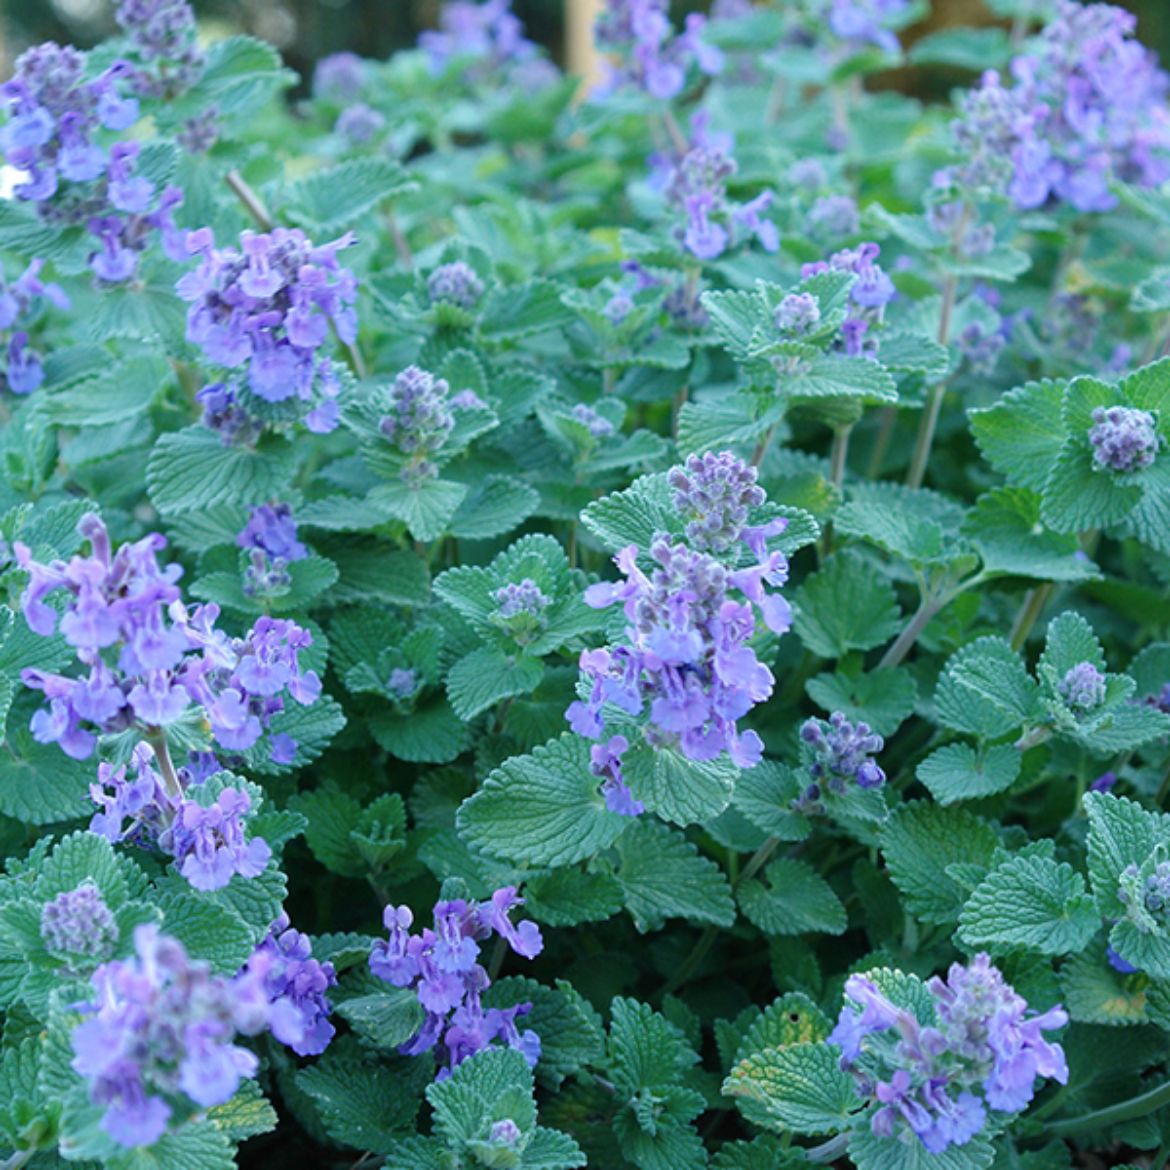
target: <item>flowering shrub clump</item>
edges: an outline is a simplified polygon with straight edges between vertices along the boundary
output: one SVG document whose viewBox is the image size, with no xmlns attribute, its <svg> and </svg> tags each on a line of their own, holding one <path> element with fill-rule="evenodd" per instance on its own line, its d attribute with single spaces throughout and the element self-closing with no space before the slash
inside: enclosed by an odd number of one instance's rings
<svg viewBox="0 0 1170 1170">
<path fill-rule="evenodd" d="M 28 47 L 0 90 L 0 1167 L 213 1170 L 250 1166 L 486 1170 L 1062 1170 L 1110 1165 L 1163 1170 L 1170 1128 L 1170 83 L 1127 12 L 1104 3 L 994 0 L 980 29 L 939 28 L 927 0 L 718 0 L 687 16 L 665 0 L 603 0 L 596 12 L 597 82 L 564 75 L 507 0 L 441 0 L 417 45 L 381 62 L 344 50 L 320 59 L 303 89 L 271 44 L 219 32 L 189 0 L 116 0 L 106 45 Z"/>
</svg>

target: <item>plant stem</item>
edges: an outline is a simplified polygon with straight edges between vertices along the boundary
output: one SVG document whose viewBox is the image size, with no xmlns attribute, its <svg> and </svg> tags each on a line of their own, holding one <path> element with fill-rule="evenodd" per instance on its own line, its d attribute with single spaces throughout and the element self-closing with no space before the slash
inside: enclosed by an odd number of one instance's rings
<svg viewBox="0 0 1170 1170">
<path fill-rule="evenodd" d="M 772 424 L 756 445 L 750 461 L 751 466 L 758 468 L 762 462 L 777 428 L 778 422 Z"/>
<path fill-rule="evenodd" d="M 40 1151 L 30 1148 L 28 1149 L 18 1150 L 11 1156 L 0 1163 L 0 1170 L 19 1170 L 27 1164 Z"/>
<path fill-rule="evenodd" d="M 850 1133 L 842 1133 L 817 1146 L 806 1151 L 806 1157 L 809 1162 L 824 1164 L 833 1162 L 844 1155 L 847 1151 L 850 1137 Z"/>
<path fill-rule="evenodd" d="M 945 378 L 932 386 L 929 392 L 926 409 L 921 420 L 906 484 L 913 488 L 921 487 L 924 478 L 948 380 Z M 937 338 L 940 345 L 947 346 L 949 339 L 951 322 L 957 294 L 958 278 L 952 274 L 947 277 L 944 285 Z"/>
<path fill-rule="evenodd" d="M 144 738 L 154 753 L 167 795 L 177 803 L 183 796 L 183 788 L 178 778 L 170 756 L 165 731 L 157 727 L 148 728 Z"/>
<path fill-rule="evenodd" d="M 275 221 L 261 199 L 237 170 L 232 169 L 226 177 L 226 183 L 263 232 L 271 232 L 275 226 Z"/>
<path fill-rule="evenodd" d="M 400 264 L 408 271 L 412 269 L 414 264 L 413 252 L 392 210 L 386 212 L 386 223 L 393 242 Z"/>
<path fill-rule="evenodd" d="M 663 109 L 663 123 L 672 146 L 677 155 L 681 157 L 687 154 L 690 148 L 688 141 L 669 107 Z"/>
<path fill-rule="evenodd" d="M 841 489 L 846 470 L 850 436 L 853 428 L 851 424 L 835 428 L 831 446 L 830 457 L 830 482 L 835 488 Z"/>
<path fill-rule="evenodd" d="M 1061 1121 L 1056 1121 L 1045 1126 L 1045 1131 L 1056 1138 L 1092 1129 L 1108 1129 L 1125 1122 L 1148 1115 L 1170 1104 L 1170 1080 L 1157 1087 L 1137 1096 L 1104 1108 Z"/>
<path fill-rule="evenodd" d="M 695 972 L 710 949 L 719 933 L 718 928 L 713 926 L 707 926 L 694 947 L 664 986 L 660 994 L 661 1000 L 671 994 L 688 981 Z"/>
<path fill-rule="evenodd" d="M 1053 592 L 1054 585 L 1050 582 L 1029 589 L 1013 623 L 1010 634 L 1010 642 L 1012 649 L 1018 651 L 1024 646 L 1031 631 Z"/>
<path fill-rule="evenodd" d="M 767 862 L 775 852 L 780 843 L 779 838 L 773 836 L 768 838 L 755 852 L 733 884 L 733 888 L 752 878 Z"/>
<path fill-rule="evenodd" d="M 914 645 L 925 627 L 941 608 L 939 599 L 929 598 L 924 596 L 916 612 L 898 637 L 885 653 L 878 665 L 878 669 L 893 668 L 900 664 Z"/>
<path fill-rule="evenodd" d="M 764 120 L 766 125 L 772 125 L 776 123 L 784 109 L 786 102 L 788 85 L 787 80 L 782 74 L 777 74 L 770 90 Z"/>
<path fill-rule="evenodd" d="M 874 479 L 878 477 L 892 437 L 897 418 L 897 408 L 893 406 L 885 406 L 880 413 L 880 424 L 874 442 L 866 472 L 866 478 Z"/>
</svg>

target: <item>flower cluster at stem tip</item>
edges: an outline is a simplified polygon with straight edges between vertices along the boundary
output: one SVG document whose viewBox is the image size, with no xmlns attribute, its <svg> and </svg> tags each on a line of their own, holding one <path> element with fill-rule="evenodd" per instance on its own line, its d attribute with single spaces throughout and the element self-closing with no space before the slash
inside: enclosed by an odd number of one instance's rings
<svg viewBox="0 0 1170 1170">
<path fill-rule="evenodd" d="M 755 526 L 747 524 L 747 508 L 763 501 L 752 469 L 729 453 L 692 459 L 667 475 L 675 490 L 675 508 L 686 520 L 696 549 L 657 534 L 647 552 L 655 567 L 644 573 L 635 544 L 622 549 L 613 559 L 626 578 L 623 582 L 592 584 L 585 593 L 585 603 L 597 609 L 620 603 L 628 621 L 624 641 L 612 647 L 581 652 L 580 668 L 590 687 L 588 698 L 574 702 L 565 713 L 575 733 L 600 740 L 611 717 L 605 711 L 607 705 L 639 722 L 642 738 L 654 748 L 675 747 L 692 760 L 710 760 L 726 752 L 740 767 L 751 767 L 762 757 L 762 742 L 754 731 L 740 732 L 736 722 L 771 694 L 775 679 L 748 644 L 754 634 L 757 609 L 769 630 L 780 635 L 790 627 L 790 608 L 781 596 L 764 588 L 785 583 L 788 563 L 782 552 L 767 552 L 766 540 L 783 532 L 788 522 L 780 517 Z M 630 747 L 627 735 L 618 733 L 592 750 L 594 771 L 605 779 L 602 787 L 609 809 L 628 814 L 641 811 L 631 797 L 621 770 L 621 756 Z M 730 567 L 705 548 L 734 554 L 742 543 L 756 560 L 747 568 Z"/>
<path fill-rule="evenodd" d="M 390 939 L 375 943 L 368 962 L 372 973 L 397 987 L 412 988 L 426 1014 L 421 1029 L 398 1049 L 407 1056 L 433 1050 L 442 1040 L 446 1064 L 442 1062 L 438 1077 L 444 1080 L 459 1063 L 497 1041 L 521 1052 L 532 1067 L 540 1056 L 540 1037 L 530 1029 L 521 1032 L 516 1021 L 531 1012 L 530 1002 L 503 1008 L 485 1008 L 481 998 L 492 982 L 478 961 L 482 942 L 496 934 L 517 954 L 532 960 L 544 947 L 537 924 L 527 920 L 514 924 L 509 917 L 512 910 L 524 903 L 513 886 L 496 889 L 489 900 L 477 903 L 459 899 L 442 900 L 434 906 L 433 927 L 412 935 L 413 914 L 407 906 L 387 906 L 383 917 Z"/>
<path fill-rule="evenodd" d="M 34 560 L 26 545 L 14 543 L 17 564 L 30 574 L 20 603 L 29 626 L 37 634 L 50 637 L 58 628 L 89 675 L 76 678 L 28 667 L 20 675 L 26 685 L 43 693 L 50 705 L 34 714 L 30 728 L 38 742 L 56 742 L 68 755 L 82 760 L 92 754 L 97 735 L 137 728 L 144 734 L 178 721 L 194 703 L 202 708 L 216 744 L 229 751 L 242 752 L 254 747 L 285 707 L 285 693 L 302 706 L 316 702 L 322 688 L 316 672 L 301 667 L 298 654 L 312 646 L 312 635 L 291 620 L 260 617 L 244 637 L 232 637 L 215 627 L 220 610 L 213 603 L 187 611 L 176 583 L 182 570 L 176 563 L 161 567 L 156 556 L 167 544 L 159 533 L 114 549 L 102 520 L 91 512 L 80 521 L 78 532 L 90 542 L 91 554 L 45 564 Z M 269 739 L 272 759 L 288 764 L 295 757 L 296 743 L 278 732 Z M 69 598 L 61 616 L 45 599 L 61 589 Z"/>
<path fill-rule="evenodd" d="M 878 1136 L 913 1134 L 932 1155 L 970 1142 L 988 1122 L 988 1110 L 1011 1115 L 1022 1112 L 1032 1100 L 1037 1077 L 1068 1083 L 1068 1068 L 1062 1047 L 1045 1039 L 1043 1033 L 1064 1027 L 1069 1015 L 1060 1006 L 1035 1015 L 991 963 L 988 955 L 980 953 L 967 966 L 952 963 L 945 981 L 936 975 L 927 982 L 935 1018 L 924 1024 L 914 1013 L 895 1005 L 872 978 L 852 974 L 845 983 L 845 1003 L 829 1041 L 842 1049 L 841 1067 L 853 1074 L 858 1096 L 879 1106 L 871 1116 L 871 1129 Z"/>
<path fill-rule="evenodd" d="M 105 963 L 92 974 L 93 998 L 75 1006 L 85 1017 L 72 1031 L 73 1069 L 89 1082 L 91 1101 L 104 1108 L 102 1128 L 122 1147 L 150 1146 L 165 1133 L 176 1107 L 205 1109 L 229 1101 L 243 1080 L 254 1077 L 260 1064 L 256 1054 L 236 1043 L 237 1035 L 252 1036 L 268 1030 L 299 1053 L 323 1052 L 332 1034 L 324 991 L 335 979 L 332 969 L 309 958 L 307 938 L 289 929 L 284 916 L 234 977 L 214 975 L 207 963 L 190 960 L 180 942 L 161 933 L 155 924 L 139 925 L 134 932 L 135 956 Z"/>
</svg>

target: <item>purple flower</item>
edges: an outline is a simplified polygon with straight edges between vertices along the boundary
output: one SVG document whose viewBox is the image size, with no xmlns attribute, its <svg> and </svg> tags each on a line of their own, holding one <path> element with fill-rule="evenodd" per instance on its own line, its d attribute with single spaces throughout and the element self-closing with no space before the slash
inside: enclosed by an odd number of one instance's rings
<svg viewBox="0 0 1170 1170">
<path fill-rule="evenodd" d="M 461 260 L 437 267 L 427 279 L 427 291 L 431 303 L 445 302 L 467 310 L 472 309 L 483 295 L 484 285 L 474 270 Z"/>
<path fill-rule="evenodd" d="M 621 602 L 628 622 L 624 642 L 609 649 L 583 651 L 579 667 L 591 683 L 589 699 L 573 703 L 565 714 L 575 732 L 598 739 L 605 728 L 604 707 L 608 702 L 632 715 L 643 716 L 642 736 L 653 746 L 675 746 L 691 760 L 713 759 L 726 751 L 737 765 L 750 768 L 761 758 L 762 744 L 755 732 L 740 733 L 736 722 L 772 693 L 773 677 L 747 644 L 755 630 L 754 603 L 773 632 L 783 633 L 791 619 L 784 599 L 765 590 L 764 584 L 780 585 L 786 578 L 787 565 L 782 553 L 766 553 L 765 537 L 781 530 L 775 522 L 761 529 L 741 529 L 740 537 L 759 559 L 751 568 L 730 570 L 713 557 L 657 535 L 648 551 L 657 566 L 648 577 L 637 564 L 637 547 L 626 547 L 613 558 L 627 579 L 619 584 L 599 583 L 586 589 L 585 603 L 597 609 Z M 599 759 L 598 768 L 613 779 L 614 760 Z M 746 604 L 731 597 L 732 589 L 746 596 Z"/>
<path fill-rule="evenodd" d="M 757 484 L 757 470 L 730 452 L 691 454 L 683 465 L 672 468 L 666 476 L 672 491 L 673 506 L 686 523 L 686 539 L 695 548 L 705 552 L 724 553 L 744 537 L 750 509 L 760 507 L 766 500 L 765 492 Z M 783 530 L 773 525 L 769 535 Z"/>
<path fill-rule="evenodd" d="M 437 467 L 429 457 L 441 449 L 455 425 L 449 400 L 449 383 L 413 365 L 399 373 L 389 391 L 389 411 L 380 421 L 380 431 L 407 459 L 402 475 L 408 482 L 437 475 Z"/>
<path fill-rule="evenodd" d="M 511 10 L 511 0 L 487 0 L 483 4 L 470 0 L 444 0 L 440 9 L 438 30 L 422 32 L 418 44 L 428 56 L 432 72 L 440 75 L 454 62 L 460 62 L 470 80 L 483 80 L 495 70 L 514 74 L 523 66 L 539 62 L 537 46 L 525 37 L 523 23 Z M 556 78 L 555 70 L 547 67 L 529 78 L 543 85 Z"/>
<path fill-rule="evenodd" d="M 17 279 L 8 283 L 0 271 L 0 342 L 8 334 L 6 349 L 0 369 L 0 385 L 6 385 L 10 392 L 22 396 L 32 393 L 44 382 L 44 371 L 40 355 L 28 345 L 28 333 L 23 329 L 12 329 L 38 312 L 40 301 L 47 301 L 58 308 L 67 309 L 70 305 L 68 297 L 56 283 L 41 281 L 39 274 L 45 262 L 35 258 Z"/>
<path fill-rule="evenodd" d="M 723 53 L 703 40 L 705 17 L 692 13 L 687 19 L 684 32 L 677 35 L 668 16 L 668 0 L 608 0 L 598 17 L 594 32 L 596 44 L 620 57 L 620 63 L 613 67 L 608 86 L 633 85 L 659 100 L 670 100 L 685 88 L 687 70 L 692 63 L 702 74 L 715 75 L 723 68 Z"/>
<path fill-rule="evenodd" d="M 117 945 L 119 934 L 118 926 L 99 889 L 92 881 L 86 880 L 72 890 L 61 893 L 43 906 L 40 925 L 41 938 L 49 952 L 64 960 L 70 971 L 92 967 L 110 958 Z"/>
<path fill-rule="evenodd" d="M 857 203 L 852 197 L 844 195 L 826 195 L 817 199 L 807 215 L 807 227 L 814 237 L 833 239 L 839 237 L 855 235 L 860 228 L 860 217 Z"/>
<path fill-rule="evenodd" d="M 883 750 L 884 741 L 863 722 L 852 725 L 842 712 L 833 712 L 828 722 L 813 718 L 808 719 L 800 729 L 800 740 L 811 748 L 813 757 L 808 771 L 820 787 L 827 787 L 836 792 L 844 792 L 850 780 L 863 788 L 879 787 L 885 780 L 884 771 L 869 757 Z"/>
<path fill-rule="evenodd" d="M 228 885 L 235 874 L 251 879 L 263 872 L 271 858 L 271 849 L 262 838 L 244 839 L 243 818 L 251 808 L 251 799 L 245 791 L 225 787 L 211 805 L 205 806 L 192 799 L 183 800 L 168 831 L 160 836 L 160 845 L 173 855 L 180 872 L 195 889 L 216 890 Z"/>
<path fill-rule="evenodd" d="M 1091 663 L 1086 661 L 1078 664 L 1067 671 L 1056 687 L 1057 693 L 1067 707 L 1079 715 L 1084 714 L 1098 707 L 1104 702 L 1106 695 L 1106 677 Z"/>
<path fill-rule="evenodd" d="M 372 141 L 386 127 L 386 119 L 380 112 L 361 102 L 348 106 L 340 113 L 334 128 L 335 132 L 353 145 L 364 145 Z"/>
<path fill-rule="evenodd" d="M 326 993 L 337 981 L 333 964 L 312 959 L 312 945 L 308 936 L 292 928 L 287 914 L 282 913 L 242 970 L 242 975 L 254 966 L 258 972 L 270 1010 L 270 1029 L 275 1038 L 301 1056 L 318 1055 L 325 1051 L 336 1031 L 329 1018 L 332 1007 Z"/>
<path fill-rule="evenodd" d="M 617 432 L 613 423 L 591 407 L 583 403 L 576 403 L 572 409 L 572 417 L 586 427 L 592 437 L 600 439 L 611 437 Z"/>
<path fill-rule="evenodd" d="M 774 321 L 777 329 L 781 332 L 801 336 L 816 328 L 820 321 L 821 316 L 819 302 L 815 295 L 808 293 L 790 293 L 785 296 L 777 306 L 774 313 Z"/>
<path fill-rule="evenodd" d="M 244 638 L 231 638 L 214 628 L 218 607 L 205 605 L 188 614 L 176 583 L 182 569 L 175 564 L 160 568 L 156 557 L 167 542 L 157 533 L 113 551 L 106 528 L 94 513 L 82 519 L 78 531 L 91 542 L 91 556 L 42 564 L 33 560 L 27 547 L 17 542 L 13 548 L 18 565 L 30 574 L 21 604 L 31 629 L 47 637 L 58 625 L 58 615 L 43 599 L 60 588 L 72 595 L 60 619 L 60 630 L 89 674 L 75 679 L 30 668 L 21 674 L 25 684 L 44 693 L 50 707 L 35 714 L 30 727 L 39 742 L 58 742 L 67 753 L 83 759 L 91 753 L 95 737 L 81 724 L 89 723 L 105 734 L 137 726 L 143 731 L 176 722 L 193 703 L 203 706 L 214 736 L 222 746 L 240 752 L 252 746 L 284 706 L 284 691 L 301 705 L 317 701 L 321 683 L 315 672 L 302 670 L 297 655 L 312 644 L 312 635 L 291 621 L 261 617 Z M 116 666 L 108 652 L 117 647 Z"/>
<path fill-rule="evenodd" d="M 1067 1084 L 1068 1070 L 1061 1047 L 1045 1039 L 1043 1033 L 1065 1026 L 1069 1016 L 1059 1007 L 1035 1016 L 984 954 L 978 954 L 967 967 L 953 963 L 945 981 L 935 976 L 925 984 L 934 1005 L 934 1019 L 929 1024 L 891 1002 L 868 977 L 853 975 L 846 982 L 844 1007 L 829 1041 L 842 1047 L 842 1067 L 854 1074 L 858 1095 L 878 1105 L 869 1118 L 873 1133 L 892 1138 L 908 1130 L 933 1154 L 966 1144 L 985 1126 L 988 1110 L 1018 1114 L 1031 1103 L 1037 1078 L 1050 1078 Z"/>
<path fill-rule="evenodd" d="M 319 58 L 314 70 L 312 88 L 315 97 L 346 103 L 354 102 L 361 94 L 364 82 L 364 62 L 357 54 L 350 52 L 339 52 Z"/>
<path fill-rule="evenodd" d="M 265 505 L 253 506 L 246 527 L 238 534 L 236 543 L 242 548 L 259 550 L 273 558 L 278 558 L 286 562 L 304 559 L 309 555 L 307 548 L 297 538 L 297 527 L 290 504 Z"/>
<path fill-rule="evenodd" d="M 498 1040 L 522 1052 L 531 1066 L 539 1058 L 539 1039 L 533 1031 L 519 1032 L 515 1019 L 531 1010 L 529 1003 L 502 1010 L 483 1008 L 481 996 L 491 983 L 486 971 L 477 961 L 480 943 L 496 932 L 514 952 L 530 959 L 540 953 L 543 945 L 539 929 L 529 921 L 512 924 L 509 912 L 523 902 L 513 886 L 497 890 L 489 901 L 477 904 L 460 900 L 440 901 L 434 908 L 434 928 L 410 935 L 413 916 L 407 907 L 388 906 L 383 915 L 390 939 L 375 943 L 368 962 L 372 973 L 395 986 L 413 988 L 427 1015 L 420 1030 L 398 1050 L 408 1056 L 432 1050 L 442 1039 L 449 1061 L 438 1073 L 442 1080 L 456 1064 Z"/>
<path fill-rule="evenodd" d="M 622 771 L 622 755 L 630 747 L 626 736 L 614 735 L 603 743 L 595 744 L 590 748 L 591 768 L 593 774 L 604 778 L 600 790 L 609 812 L 624 816 L 639 816 L 645 811 L 644 804 L 634 797 L 625 780 Z M 601 724 L 591 725 L 587 723 L 582 726 L 574 725 L 574 731 L 592 737 L 601 733 Z"/>
<path fill-rule="evenodd" d="M 910 0 L 831 0 L 828 15 L 828 26 L 834 36 L 859 47 L 869 43 L 888 53 L 898 53 L 899 43 L 894 33 L 884 26 L 884 21 L 903 12 L 908 6 Z"/>
<path fill-rule="evenodd" d="M 139 150 L 137 142 L 116 142 L 108 151 L 95 138 L 103 128 L 120 132 L 138 120 L 138 102 L 120 91 L 134 84 L 139 72 L 128 61 L 118 60 L 95 78 L 87 80 L 85 57 L 75 50 L 47 43 L 29 50 L 18 59 L 14 78 L 0 87 L 0 101 L 8 107 L 10 121 L 0 134 L 0 147 L 10 164 L 27 173 L 29 179 L 15 190 L 16 198 L 37 204 L 39 215 L 54 225 L 86 225 L 98 245 L 89 257 L 91 267 L 101 281 L 122 282 L 135 275 L 139 256 L 159 233 L 165 253 L 175 260 L 181 257 L 181 235 L 173 221 L 173 211 L 183 198 L 177 186 L 157 192 L 153 183 L 135 172 Z"/>
<path fill-rule="evenodd" d="M 870 330 L 882 324 L 886 305 L 896 296 L 896 290 L 890 278 L 876 262 L 881 250 L 877 244 L 866 242 L 853 249 L 845 249 L 831 255 L 827 262 L 814 262 L 802 266 L 801 275 L 803 281 L 821 273 L 831 271 L 854 274 L 856 278 L 850 292 L 850 315 L 842 324 L 842 348 L 847 356 L 877 357 L 877 342 L 869 340 Z"/>
<path fill-rule="evenodd" d="M 352 345 L 356 341 L 357 321 L 353 306 L 358 286 L 352 272 L 338 264 L 337 253 L 353 243 L 352 233 L 325 245 L 315 245 L 298 229 L 277 228 L 267 234 L 241 232 L 239 248 L 216 249 L 209 228 L 189 233 L 186 243 L 187 253 L 200 256 L 199 267 L 179 280 L 175 291 L 190 304 L 187 316 L 187 340 L 201 347 L 208 362 L 240 373 L 231 387 L 234 408 L 244 390 L 271 404 L 298 399 L 305 409 L 304 422 L 312 429 L 330 430 L 337 423 L 329 406 L 340 389 L 330 363 L 322 352 L 332 328 L 343 343 Z"/>
<path fill-rule="evenodd" d="M 129 41 L 133 58 L 138 64 L 131 74 L 134 90 L 142 96 L 171 99 L 178 96 L 192 87 L 202 74 L 206 62 L 198 44 L 194 13 L 187 0 L 120 0 L 114 15 Z"/>
<path fill-rule="evenodd" d="M 524 578 L 518 583 L 509 583 L 495 592 L 494 598 L 498 607 L 489 620 L 521 646 L 531 643 L 548 627 L 548 620 L 544 613 L 551 604 L 551 599 L 544 594 L 532 579 Z"/>
<path fill-rule="evenodd" d="M 1125 474 L 1140 471 L 1153 463 L 1161 446 L 1161 438 L 1156 429 L 1156 419 L 1150 412 L 1134 408 L 1115 406 L 1110 408 L 1098 407 L 1091 413 L 1093 424 L 1088 433 L 1094 469 Z"/>
<path fill-rule="evenodd" d="M 165 1134 L 172 1110 L 166 1099 L 186 1095 L 194 1106 L 206 1108 L 226 1102 L 236 1092 L 242 1080 L 256 1075 L 258 1057 L 233 1042 L 237 1033 L 256 1034 L 269 1026 L 268 1003 L 259 984 L 264 964 L 259 962 L 232 979 L 212 975 L 207 964 L 190 960 L 180 942 L 162 935 L 154 924 L 137 926 L 134 935 L 135 957 L 104 964 L 92 975 L 93 1000 L 78 1007 L 87 1018 L 72 1031 L 73 1069 L 89 1082 L 91 1101 L 104 1108 L 102 1126 L 118 1144 L 129 1147 L 151 1145 Z"/>
<path fill-rule="evenodd" d="M 1132 38 L 1136 23 L 1133 14 L 1106 4 L 1083 5 L 1061 0 L 1054 19 L 1027 52 L 1011 61 L 1012 87 L 1004 87 L 998 74 L 990 71 L 963 103 L 954 136 L 963 160 L 952 171 L 955 185 L 1003 191 L 1022 209 L 1064 202 L 1081 212 L 1109 211 L 1118 202 L 1109 185 L 1115 177 L 1144 188 L 1160 185 L 1170 174 L 1170 115 L 1165 102 L 1170 83 L 1153 54 Z"/>
</svg>

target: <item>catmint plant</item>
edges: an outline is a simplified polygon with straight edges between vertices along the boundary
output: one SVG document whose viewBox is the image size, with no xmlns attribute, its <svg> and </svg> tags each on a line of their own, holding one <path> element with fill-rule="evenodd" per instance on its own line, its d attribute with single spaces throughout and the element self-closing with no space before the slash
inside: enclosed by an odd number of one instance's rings
<svg viewBox="0 0 1170 1170">
<path fill-rule="evenodd" d="M 939 28 L 910 0 L 720 0 L 689 16 L 664 0 L 605 0 L 596 6 L 597 78 L 560 73 L 561 52 L 507 0 L 400 5 L 412 44 L 381 61 L 348 35 L 354 5 L 330 8 L 328 49 L 300 82 L 279 49 L 184 0 L 115 0 L 101 45 L 26 44 L 19 10 L 8 23 L 18 55 L 0 90 L 0 1166 L 226 1170 L 274 1165 L 675 1170 L 1028 1170 L 1159 1162 L 1170 1112 L 1170 659 L 1165 600 L 1170 561 L 1170 152 L 1167 75 L 1128 12 L 1100 3 L 993 1 L 1004 28 Z"/>
</svg>

